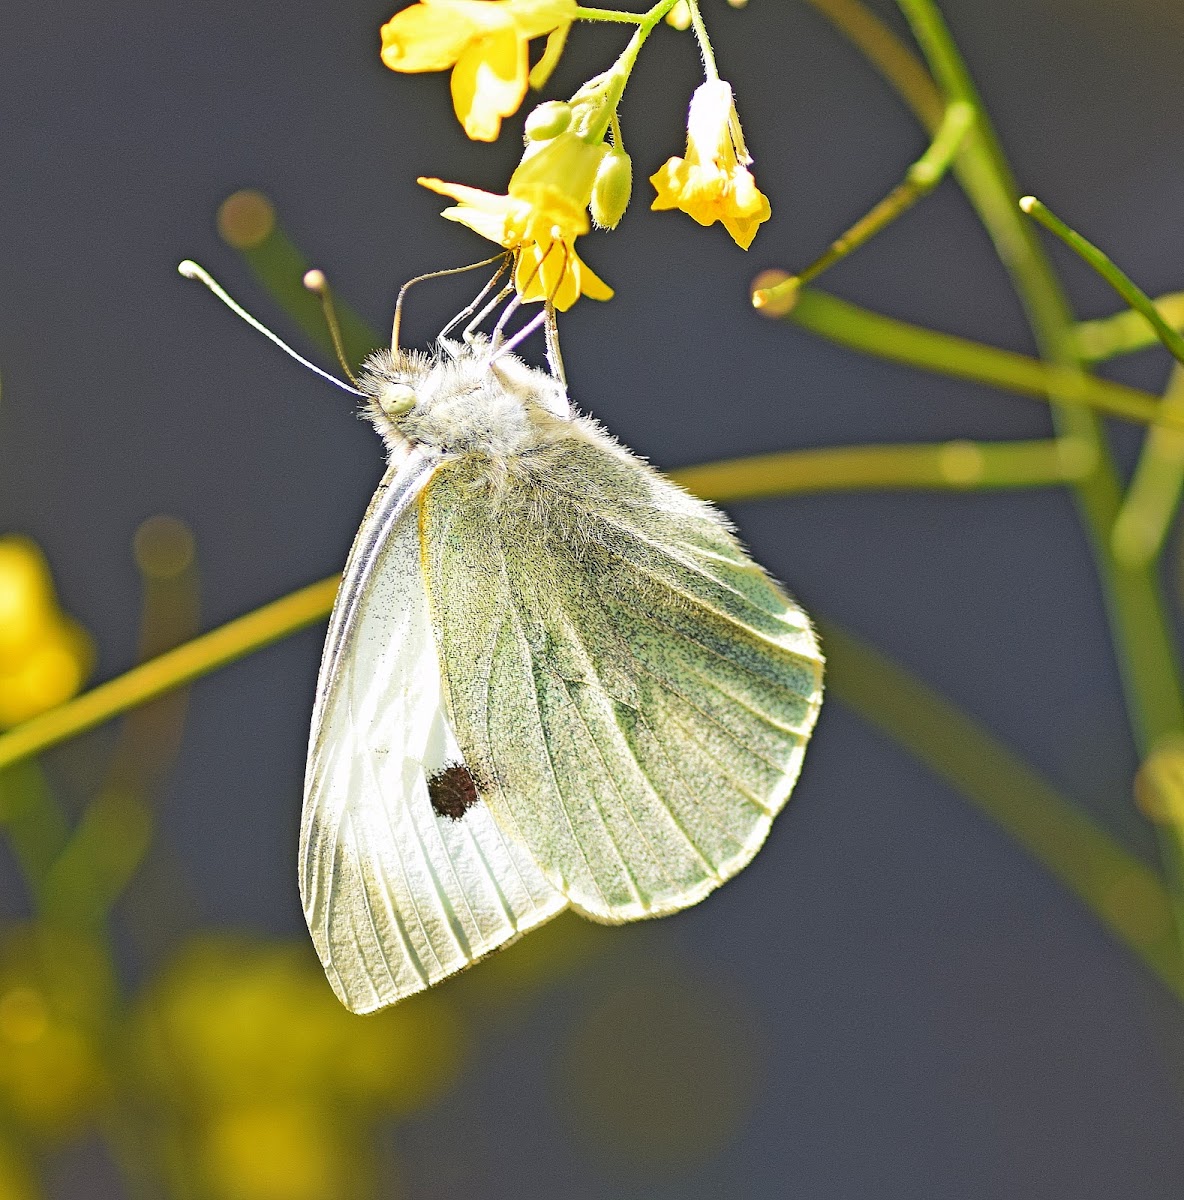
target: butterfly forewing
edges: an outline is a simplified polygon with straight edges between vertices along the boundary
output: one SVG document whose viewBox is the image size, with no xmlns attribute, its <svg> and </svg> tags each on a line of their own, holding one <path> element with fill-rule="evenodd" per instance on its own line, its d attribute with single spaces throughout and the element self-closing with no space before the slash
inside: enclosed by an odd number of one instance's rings
<svg viewBox="0 0 1184 1200">
<path fill-rule="evenodd" d="M 444 710 L 437 654 L 426 603 L 420 552 L 417 499 L 436 464 L 414 452 L 400 467 L 388 470 L 355 541 L 333 616 L 322 663 L 307 769 L 300 856 L 300 887 L 310 932 L 334 990 L 353 1011 L 366 1012 L 413 993 L 465 966 L 566 907 L 564 897 L 548 884 L 523 844 L 507 837 L 475 794 Z M 429 794 L 429 779 L 447 785 Z"/>
<path fill-rule="evenodd" d="M 821 656 L 805 616 L 744 552 L 716 512 L 678 489 L 587 422 L 579 422 L 550 470 L 508 490 L 485 489 L 464 462 L 445 463 L 422 493 L 421 530 L 430 602 L 459 745 L 482 782 L 494 815 L 511 839 L 526 846 L 549 880 L 580 910 L 600 920 L 621 921 L 673 911 L 696 902 L 751 860 L 792 788 L 821 698 Z"/>
</svg>

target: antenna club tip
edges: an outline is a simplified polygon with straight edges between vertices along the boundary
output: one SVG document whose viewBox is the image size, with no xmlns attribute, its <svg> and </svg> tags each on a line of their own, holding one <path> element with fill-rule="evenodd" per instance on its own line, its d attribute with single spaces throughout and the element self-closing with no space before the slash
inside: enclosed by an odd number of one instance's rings
<svg viewBox="0 0 1184 1200">
<path fill-rule="evenodd" d="M 1025 195 L 1019 199 L 1018 204 L 1020 209 L 1026 214 L 1030 214 L 1040 205 L 1040 201 L 1034 196 L 1030 195 Z"/>
<path fill-rule="evenodd" d="M 304 274 L 302 282 L 304 287 L 308 290 L 321 295 L 325 290 L 327 286 L 327 280 L 325 274 L 319 269 L 314 268 L 309 270 Z"/>
<path fill-rule="evenodd" d="M 177 267 L 178 273 L 182 276 L 188 279 L 200 279 L 201 268 L 193 260 L 187 259 L 179 263 Z"/>
</svg>

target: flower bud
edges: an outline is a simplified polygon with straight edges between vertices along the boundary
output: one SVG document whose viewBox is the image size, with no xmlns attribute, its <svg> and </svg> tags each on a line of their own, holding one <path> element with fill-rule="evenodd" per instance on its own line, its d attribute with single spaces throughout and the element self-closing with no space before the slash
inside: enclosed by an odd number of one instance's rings
<svg viewBox="0 0 1184 1200">
<path fill-rule="evenodd" d="M 612 229 L 618 224 L 628 205 L 631 193 L 632 169 L 630 156 L 621 148 L 615 146 L 608 149 L 595 176 L 589 208 L 593 220 L 598 227 Z"/>
<path fill-rule="evenodd" d="M 562 101 L 549 101 L 537 106 L 526 119 L 524 132 L 527 141 L 540 141 L 552 139 L 565 131 L 571 123 L 572 110 L 570 105 Z"/>
</svg>

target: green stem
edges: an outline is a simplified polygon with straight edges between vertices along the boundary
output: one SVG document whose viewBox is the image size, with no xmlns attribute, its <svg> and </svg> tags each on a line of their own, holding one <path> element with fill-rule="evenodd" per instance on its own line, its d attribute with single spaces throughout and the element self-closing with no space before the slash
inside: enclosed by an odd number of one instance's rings
<svg viewBox="0 0 1184 1200">
<path fill-rule="evenodd" d="M 33 901 L 39 907 L 43 895 L 46 878 L 69 839 L 69 829 L 66 817 L 56 802 L 38 765 L 31 762 L 14 761 L 6 769 L 0 770 L 0 829 L 5 830 Z"/>
<path fill-rule="evenodd" d="M 947 172 L 956 153 L 974 120 L 974 110 L 964 103 L 956 102 L 948 107 L 941 123 L 925 153 L 907 169 L 903 182 L 831 244 L 827 251 L 810 266 L 767 291 L 767 300 L 763 306 L 774 314 L 792 304 L 799 289 L 859 248 L 934 189 Z"/>
<path fill-rule="evenodd" d="M 976 805 L 1067 887 L 1124 943 L 1149 966 L 1178 999 L 1184 1002 L 1184 958 L 1174 935 L 1169 897 L 1155 873 L 1101 830 L 1082 811 L 971 718 L 885 656 L 829 622 L 821 620 L 819 627 L 828 661 L 827 691 L 886 733 Z"/>
<path fill-rule="evenodd" d="M 0 770 L 42 751 L 295 632 L 324 618 L 331 609 L 339 578 L 335 576 L 302 589 L 159 656 L 94 689 L 7 732 L 0 736 Z"/>
<path fill-rule="evenodd" d="M 1059 432 L 1088 442 L 1096 457 L 1095 470 L 1074 487 L 1101 579 L 1133 733 L 1143 758 L 1157 745 L 1184 733 L 1184 706 L 1177 653 L 1154 563 L 1135 568 L 1115 561 L 1111 554 L 1111 534 L 1122 503 L 1122 487 L 1097 415 L 1068 403 L 1053 408 Z M 946 99 L 971 103 L 980 116 L 959 157 L 958 169 L 961 181 L 1010 272 L 1027 311 L 1042 356 L 1069 378 L 1085 375 L 1076 352 L 1073 317 L 1058 280 L 1031 227 L 1021 216 L 1014 179 L 963 61 L 933 0 L 897 0 Z M 1184 827 L 1160 827 L 1161 851 L 1172 897 L 1177 936 L 1184 940 Z M 1055 402 L 1066 398 L 1059 389 L 1052 396 Z"/>
<path fill-rule="evenodd" d="M 671 477 L 706 500 L 727 501 L 837 490 L 841 488 L 967 488 L 1045 486 L 1074 477 L 1090 465 L 1063 443 L 1034 441 L 1026 443 L 953 442 L 935 445 L 832 448 L 762 456 L 685 468 L 671 472 Z M 325 618 L 331 610 L 339 580 L 335 576 L 301 589 L 167 652 L 0 736 L 0 770 L 23 760 Z M 45 862 L 46 869 L 61 851 L 66 840 L 64 831 Z"/>
<path fill-rule="evenodd" d="M 643 24 L 647 18 L 647 14 L 641 14 L 580 6 L 576 8 L 575 19 L 593 22 L 606 22 L 627 23 L 637 25 Z"/>
<path fill-rule="evenodd" d="M 630 41 L 612 69 L 623 71 L 626 78 L 630 75 L 642 46 L 656 27 L 666 16 L 679 0 L 659 0 L 637 23 L 638 27 Z"/>
<path fill-rule="evenodd" d="M 687 0 L 693 30 L 701 52 L 706 78 L 710 81 L 718 81 L 720 77 L 710 39 L 700 11 L 698 0 Z"/>
<path fill-rule="evenodd" d="M 241 254 L 262 287 L 274 297 L 286 313 L 313 342 L 329 355 L 335 355 L 335 350 L 320 301 L 304 284 L 304 278 L 311 265 L 277 222 L 264 236 L 248 245 L 231 243 Z M 367 325 L 349 306 L 338 304 L 336 310 L 346 356 L 355 367 L 380 345 Z"/>
<path fill-rule="evenodd" d="M 1115 562 L 1110 555 L 1110 535 L 1122 501 L 1120 483 L 1099 422 L 1089 410 L 1068 403 L 1087 377 L 1081 369 L 1080 338 L 1062 289 L 1030 226 L 1020 218 L 1016 186 L 993 129 L 986 118 L 972 80 L 933 0 L 897 0 L 941 89 L 936 97 L 929 91 L 929 77 L 895 36 L 856 0 L 807 0 L 847 34 L 912 108 L 924 126 L 932 130 L 943 105 L 955 100 L 973 105 L 977 118 L 953 167 L 988 232 L 1021 297 L 1042 354 L 1057 377 L 1055 421 L 1059 432 L 1077 439 L 1097 461 L 1094 471 L 1074 488 L 1098 566 L 1134 735 L 1144 755 L 1161 739 L 1179 733 L 1184 717 L 1175 647 L 1154 566 L 1131 569 Z M 1178 931 L 1184 931 L 1184 845 L 1175 831 L 1161 839 L 1172 889 Z"/>
<path fill-rule="evenodd" d="M 1046 400 L 1053 396 L 1061 404 L 1075 404 L 1148 425 L 1165 419 L 1158 396 L 1078 372 L 1069 372 L 1030 357 L 908 323 L 867 310 L 816 289 L 806 289 L 799 294 L 795 305 L 784 318 L 820 336 L 865 353 L 907 365 Z M 763 313 L 771 310 L 762 298 L 767 292 L 757 287 L 753 299 Z M 1170 422 L 1184 430 L 1184 420 Z"/>
<path fill-rule="evenodd" d="M 672 472 L 681 485 L 697 495 L 723 503 L 835 491 L 904 489 L 975 490 L 1057 486 L 1081 477 L 1092 466 L 1087 455 L 1073 453 L 1073 446 L 1062 438 L 1019 442 L 993 442 L 953 441 L 935 444 L 829 447 L 715 462 Z"/>
<path fill-rule="evenodd" d="M 925 67 L 895 33 L 858 0 L 805 0 L 834 25 L 870 62 L 911 109 L 924 128 L 931 134 L 935 132 L 947 108 L 940 92 Z"/>
<path fill-rule="evenodd" d="M 1034 196 L 1025 196 L 1018 201 L 1021 211 L 1032 216 L 1064 242 L 1112 286 L 1117 293 L 1137 312 L 1145 318 L 1156 336 L 1179 363 L 1184 364 L 1184 338 L 1162 318 L 1151 298 L 1136 285 L 1116 264 L 1096 246 L 1063 222 Z"/>
<path fill-rule="evenodd" d="M 1112 530 L 1111 550 L 1116 562 L 1134 569 L 1149 566 L 1158 558 L 1178 506 L 1184 484 L 1184 438 L 1179 431 L 1159 425 L 1149 431 L 1121 508 Z M 1184 419 L 1184 367 L 1176 365 L 1163 398 L 1163 414 Z"/>
<path fill-rule="evenodd" d="M 1054 411 L 1061 432 L 1087 440 L 1096 449 L 1096 471 L 1075 486 L 1106 594 L 1134 735 L 1144 755 L 1164 737 L 1184 731 L 1184 707 L 1176 653 L 1157 579 L 1151 570 L 1122 569 L 1110 556 L 1110 535 L 1123 497 L 1117 473 L 1097 417 L 1074 401 L 1074 380 L 1087 378 L 1075 353 L 1073 319 L 1059 282 L 1030 225 L 1021 218 L 1015 182 L 962 59 L 933 0 L 898 0 L 938 83 L 949 100 L 961 100 L 974 106 L 979 117 L 958 158 L 962 181 L 1011 274 L 1027 310 L 1043 357 L 1058 369 L 1052 400 L 1063 401 Z M 1184 919 L 1184 890 L 1181 886 L 1181 915 Z"/>
<path fill-rule="evenodd" d="M 1140 313 L 1127 309 L 1109 317 L 1080 322 L 1075 329 L 1075 341 L 1076 351 L 1080 358 L 1088 362 L 1097 362 L 1138 351 L 1157 344 L 1159 340 Z M 1184 330 L 1184 293 L 1171 293 L 1156 298 L 1153 303 L 1163 320 L 1177 330 Z"/>
</svg>

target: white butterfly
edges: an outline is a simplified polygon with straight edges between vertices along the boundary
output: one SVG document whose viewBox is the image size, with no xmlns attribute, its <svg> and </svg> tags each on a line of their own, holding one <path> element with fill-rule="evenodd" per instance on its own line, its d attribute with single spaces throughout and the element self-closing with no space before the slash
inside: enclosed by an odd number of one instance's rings
<svg viewBox="0 0 1184 1200">
<path fill-rule="evenodd" d="M 743 551 L 720 512 L 687 494 L 573 410 L 554 378 L 479 339 L 467 344 L 441 342 L 438 356 L 379 352 L 358 379 L 372 420 L 386 442 L 391 462 L 357 534 L 333 613 L 319 676 L 306 778 L 298 870 L 305 916 L 331 985 L 351 1011 L 367 1012 L 409 996 L 456 972 L 570 906 L 595 921 L 620 922 L 665 914 L 693 905 L 751 861 L 794 785 L 821 700 L 822 658 L 807 617 Z"/>
</svg>

